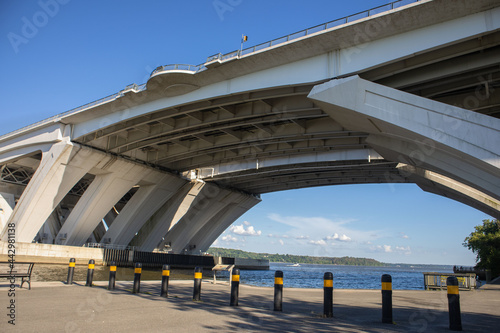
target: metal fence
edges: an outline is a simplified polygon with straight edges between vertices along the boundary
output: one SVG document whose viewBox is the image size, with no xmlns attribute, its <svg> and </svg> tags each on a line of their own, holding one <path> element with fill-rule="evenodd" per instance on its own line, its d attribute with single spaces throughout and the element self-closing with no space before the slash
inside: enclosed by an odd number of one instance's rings
<svg viewBox="0 0 500 333">
<path fill-rule="evenodd" d="M 447 278 L 451 276 L 457 277 L 460 289 L 464 289 L 469 290 L 476 288 L 476 274 L 474 273 L 453 274 L 430 272 L 424 272 L 424 286 L 426 290 L 433 289 L 442 289 L 447 288 Z"/>
<path fill-rule="evenodd" d="M 130 256 L 130 250 L 126 249 L 104 249 L 103 258 L 103 262 L 109 265 L 109 263 L 113 262 L 114 261 L 118 267 L 132 267 L 134 263 L 129 260 Z"/>
<path fill-rule="evenodd" d="M 167 264 L 173 267 L 181 268 L 184 267 L 189 268 L 197 266 L 207 268 L 212 268 L 214 265 L 214 260 L 213 256 L 207 256 L 185 255 L 180 254 L 158 253 L 146 252 L 138 251 L 134 251 L 133 258 L 134 263 L 138 262 L 142 263 L 142 267 L 155 268 L 160 268 L 164 265 Z"/>
</svg>

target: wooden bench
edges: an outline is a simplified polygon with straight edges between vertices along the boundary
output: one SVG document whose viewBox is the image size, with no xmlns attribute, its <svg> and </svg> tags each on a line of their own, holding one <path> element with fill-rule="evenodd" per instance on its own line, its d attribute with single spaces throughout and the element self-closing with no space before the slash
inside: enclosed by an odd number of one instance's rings
<svg viewBox="0 0 500 333">
<path fill-rule="evenodd" d="M 11 262 L 0 262 L 0 278 L 12 278 L 10 277 L 18 278 L 22 278 L 20 287 L 22 288 L 24 282 L 27 282 L 29 286 L 29 290 L 31 290 L 31 276 L 34 264 L 35 263 L 19 262 L 14 262 L 13 268 L 11 269 Z"/>
</svg>

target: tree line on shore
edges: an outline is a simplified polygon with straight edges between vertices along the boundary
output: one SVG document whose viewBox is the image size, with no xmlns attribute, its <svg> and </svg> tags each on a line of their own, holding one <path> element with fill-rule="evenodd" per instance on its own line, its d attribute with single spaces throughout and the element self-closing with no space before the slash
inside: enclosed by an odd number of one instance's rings
<svg viewBox="0 0 500 333">
<path fill-rule="evenodd" d="M 207 253 L 217 256 L 228 257 L 256 259 L 267 259 L 271 262 L 301 263 L 306 264 L 325 264 L 342 265 L 365 266 L 385 266 L 385 264 L 374 259 L 367 258 L 345 257 L 320 257 L 300 255 L 281 254 L 259 253 L 243 251 L 243 250 L 212 247 L 208 249 Z"/>
</svg>

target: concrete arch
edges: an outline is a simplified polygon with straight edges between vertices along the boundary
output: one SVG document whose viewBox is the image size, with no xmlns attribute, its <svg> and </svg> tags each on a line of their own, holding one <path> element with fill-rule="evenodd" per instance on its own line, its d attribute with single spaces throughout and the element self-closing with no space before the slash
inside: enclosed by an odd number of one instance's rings
<svg viewBox="0 0 500 333">
<path fill-rule="evenodd" d="M 400 162 L 435 172 L 453 179 L 458 183 L 467 185 L 482 193 L 485 198 L 489 196 L 500 201 L 500 145 L 500 120 L 489 116 L 437 102 L 380 85 L 355 76 L 349 78 L 331 81 L 315 87 L 309 95 L 326 112 L 337 121 L 347 127 L 370 133 L 366 142 L 389 161 Z M 489 208 L 494 209 L 498 206 L 494 202 Z M 477 206 L 472 198 L 470 204 Z"/>
<path fill-rule="evenodd" d="M 6 212 L 1 223 L 15 222 L 18 241 L 31 242 L 42 226 L 52 234 L 58 227 L 52 212 L 70 189 L 89 173 L 94 177 L 59 230 L 57 239 L 63 244 L 82 245 L 93 233 L 110 244 L 138 246 L 145 250 L 168 247 L 177 252 L 202 251 L 235 219 L 258 202 L 260 193 L 324 185 L 396 182 L 414 182 L 425 190 L 449 197 L 498 217 L 500 196 L 500 166 L 498 94 L 493 94 L 500 84 L 500 8 L 495 0 L 423 1 L 329 28 L 252 53 L 213 57 L 196 69 L 167 66 L 155 71 L 145 85 L 132 85 L 113 95 L 0 137 L 0 167 L 37 151 L 41 152 L 40 164 L 15 207 L 11 205 L 12 197 L 2 194 L 0 205 Z M 440 103 L 466 102 L 466 95 L 480 91 L 481 99 L 470 111 Z M 110 211 L 122 196 L 138 186 L 138 190 L 125 203 L 120 215 Z M 111 224 L 104 230 L 103 217 Z M 1 238 L 5 239 L 5 226 Z"/>
</svg>

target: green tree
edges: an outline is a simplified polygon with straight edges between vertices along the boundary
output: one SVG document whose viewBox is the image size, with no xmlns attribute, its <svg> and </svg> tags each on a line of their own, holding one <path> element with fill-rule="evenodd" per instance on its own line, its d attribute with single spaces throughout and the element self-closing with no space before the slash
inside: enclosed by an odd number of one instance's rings
<svg viewBox="0 0 500 333">
<path fill-rule="evenodd" d="M 479 225 L 475 227 L 475 231 L 465 238 L 463 245 L 474 252 L 476 255 L 477 267 L 487 269 L 491 269 L 493 278 L 500 275 L 500 220 L 483 220 L 483 225 Z"/>
</svg>

